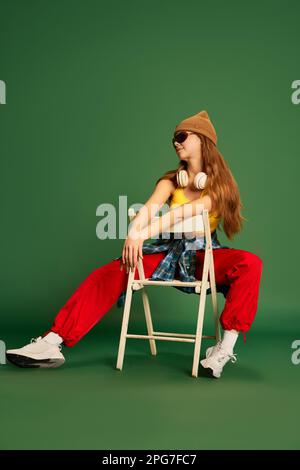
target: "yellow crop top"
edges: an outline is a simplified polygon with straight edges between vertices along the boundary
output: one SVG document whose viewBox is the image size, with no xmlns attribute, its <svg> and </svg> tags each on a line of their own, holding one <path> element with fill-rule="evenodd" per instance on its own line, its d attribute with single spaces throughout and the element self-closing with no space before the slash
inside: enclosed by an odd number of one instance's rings
<svg viewBox="0 0 300 470">
<path fill-rule="evenodd" d="M 181 205 L 187 203 L 192 201 L 184 195 L 183 188 L 177 187 L 174 191 L 174 192 L 172 196 L 170 204 L 170 208 Z M 220 221 L 220 218 L 217 217 L 213 214 L 209 214 L 209 218 L 211 233 L 215 231 L 217 228 Z"/>
</svg>

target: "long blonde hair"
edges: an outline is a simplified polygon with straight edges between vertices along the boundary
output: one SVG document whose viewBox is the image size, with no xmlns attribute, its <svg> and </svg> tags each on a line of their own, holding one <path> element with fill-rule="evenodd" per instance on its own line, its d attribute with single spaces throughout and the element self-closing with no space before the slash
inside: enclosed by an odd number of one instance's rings
<svg viewBox="0 0 300 470">
<path fill-rule="evenodd" d="M 226 161 L 212 141 L 202 134 L 197 133 L 202 142 L 202 171 L 207 174 L 207 178 L 204 190 L 201 192 L 201 196 L 206 194 L 209 195 L 212 201 L 212 211 L 223 220 L 223 228 L 225 233 L 229 240 L 233 239 L 235 234 L 239 233 L 243 227 L 243 221 L 247 220 L 241 213 L 241 209 L 243 208 L 237 183 L 229 168 Z M 180 161 L 177 169 L 168 171 L 156 181 L 156 184 L 163 179 L 171 180 L 176 188 L 178 187 L 176 176 L 177 171 L 183 169 L 187 171 L 188 165 L 186 161 Z M 171 197 L 167 201 L 170 205 Z"/>
</svg>

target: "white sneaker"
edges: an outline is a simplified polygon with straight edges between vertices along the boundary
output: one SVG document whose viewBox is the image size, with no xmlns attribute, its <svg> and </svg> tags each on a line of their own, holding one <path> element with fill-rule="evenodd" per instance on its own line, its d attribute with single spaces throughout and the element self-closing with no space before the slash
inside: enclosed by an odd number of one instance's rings
<svg viewBox="0 0 300 470">
<path fill-rule="evenodd" d="M 30 343 L 21 348 L 8 350 L 6 352 L 7 361 L 17 366 L 27 368 L 55 368 L 64 365 L 65 359 L 61 351 L 62 345 L 53 345 L 49 343 L 40 336 L 37 338 L 32 338 Z"/>
<path fill-rule="evenodd" d="M 233 353 L 226 350 L 222 347 L 222 341 L 218 341 L 218 342 L 215 346 L 209 347 L 206 351 L 206 359 L 201 360 L 200 362 L 203 367 L 211 370 L 213 377 L 220 378 L 223 368 L 230 359 L 234 363 L 237 361 L 236 354 Z"/>
</svg>

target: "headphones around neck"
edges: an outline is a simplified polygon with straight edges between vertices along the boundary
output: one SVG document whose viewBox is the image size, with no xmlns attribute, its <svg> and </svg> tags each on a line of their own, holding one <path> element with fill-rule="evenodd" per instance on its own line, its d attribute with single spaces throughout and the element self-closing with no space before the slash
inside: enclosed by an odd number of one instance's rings
<svg viewBox="0 0 300 470">
<path fill-rule="evenodd" d="M 207 174 L 203 172 L 200 172 L 196 174 L 194 178 L 193 183 L 196 189 L 204 189 L 206 182 L 207 178 Z M 177 183 L 179 187 L 186 187 L 188 184 L 188 174 L 186 170 L 178 170 L 176 174 Z"/>
</svg>

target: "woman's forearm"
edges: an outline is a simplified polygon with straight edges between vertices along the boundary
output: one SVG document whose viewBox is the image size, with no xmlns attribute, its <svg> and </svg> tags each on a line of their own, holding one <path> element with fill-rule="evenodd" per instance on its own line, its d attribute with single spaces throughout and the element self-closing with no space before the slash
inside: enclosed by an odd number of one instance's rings
<svg viewBox="0 0 300 470">
<path fill-rule="evenodd" d="M 176 223 L 199 214 L 201 214 L 204 208 L 204 204 L 197 201 L 191 203 L 187 203 L 173 209 L 172 209 L 155 220 L 150 222 L 147 227 L 144 227 L 140 232 L 140 237 L 145 240 L 155 237 L 159 234 L 167 231 Z"/>
<path fill-rule="evenodd" d="M 128 236 L 132 238 L 140 238 L 141 234 L 141 231 L 149 225 L 151 221 L 159 210 L 161 205 L 157 204 L 153 204 L 149 205 L 145 204 L 139 211 L 138 213 L 130 223 L 128 231 Z"/>
<path fill-rule="evenodd" d="M 152 213 L 149 207 L 145 205 L 138 211 L 138 213 L 131 222 L 129 227 L 128 234 L 129 235 L 136 231 L 139 232 L 145 227 L 148 225 L 150 220 L 153 216 L 152 214 L 155 209 L 153 207 L 152 209 Z M 157 206 L 156 211 L 159 210 Z M 155 216 L 155 211 L 154 214 Z"/>
</svg>

